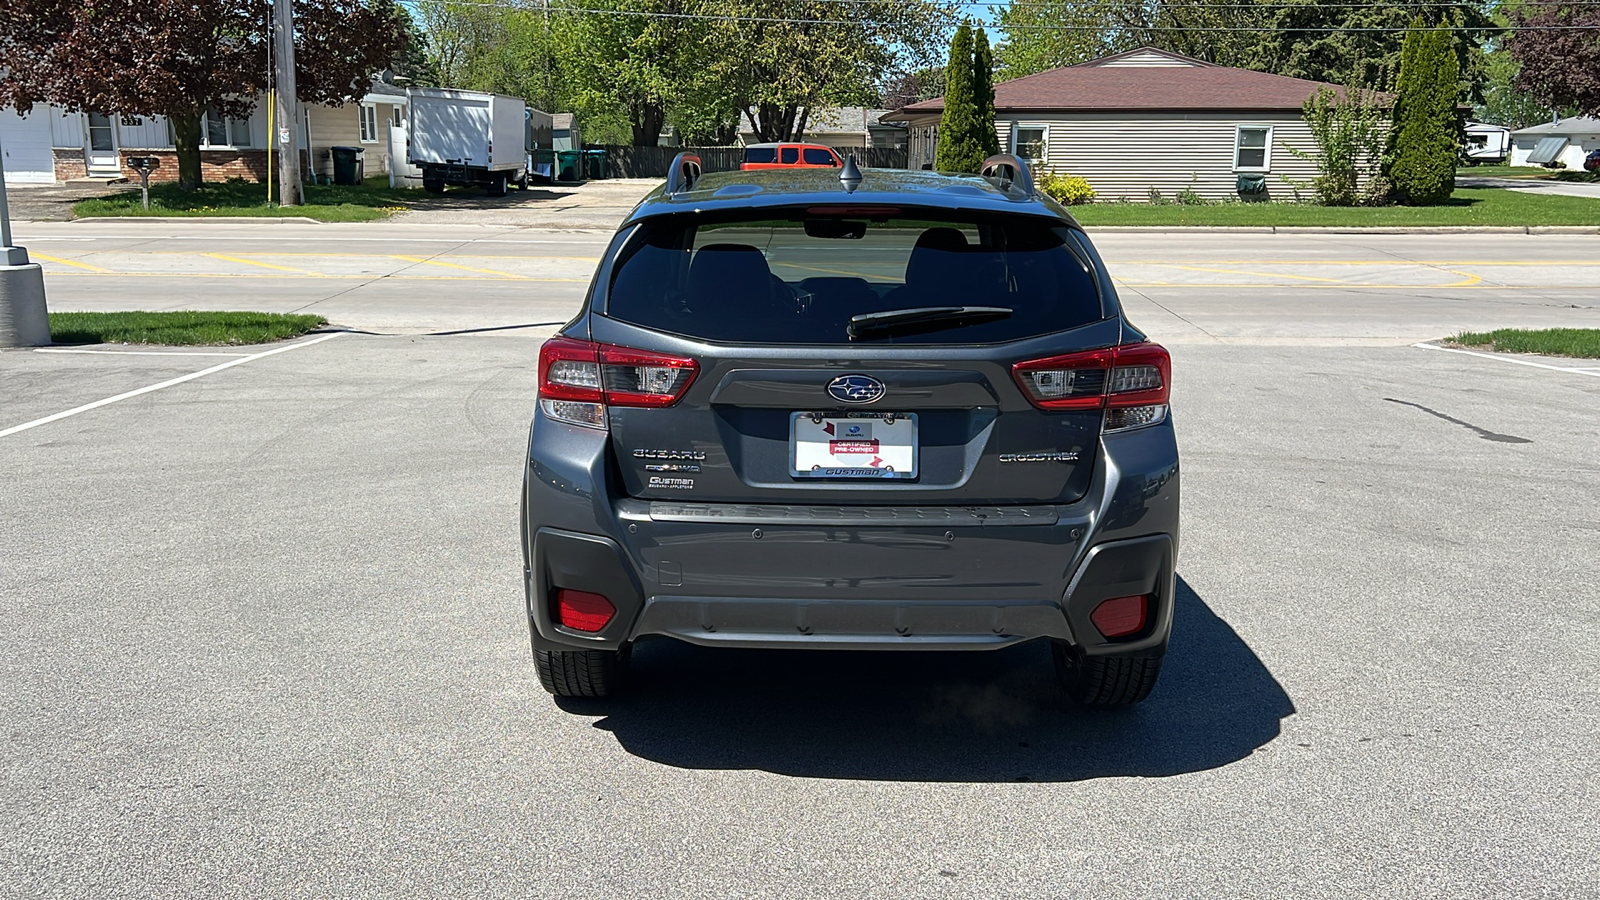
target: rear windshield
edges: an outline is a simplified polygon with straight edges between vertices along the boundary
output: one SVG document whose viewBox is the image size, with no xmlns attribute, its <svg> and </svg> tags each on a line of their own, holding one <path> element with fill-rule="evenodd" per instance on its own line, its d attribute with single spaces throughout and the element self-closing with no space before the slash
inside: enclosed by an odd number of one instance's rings
<svg viewBox="0 0 1600 900">
<path fill-rule="evenodd" d="M 803 159 L 806 164 L 813 165 L 834 165 L 834 157 L 828 150 L 820 148 L 806 148 L 803 152 Z"/>
<path fill-rule="evenodd" d="M 714 220 L 688 214 L 648 219 L 628 242 L 614 268 L 605 315 L 644 327 L 711 341 L 772 344 L 918 343 L 963 344 L 1003 342 L 1067 330 L 1103 319 L 1104 311 L 1090 265 L 1068 241 L 1066 226 L 1041 218 L 906 210 L 904 215 L 822 215 L 817 209 L 761 211 L 762 221 Z M 956 314 L 949 308 L 978 308 Z"/>
<path fill-rule="evenodd" d="M 772 147 L 747 147 L 745 151 L 744 161 L 751 163 L 771 163 L 776 161 L 776 148 Z"/>
</svg>

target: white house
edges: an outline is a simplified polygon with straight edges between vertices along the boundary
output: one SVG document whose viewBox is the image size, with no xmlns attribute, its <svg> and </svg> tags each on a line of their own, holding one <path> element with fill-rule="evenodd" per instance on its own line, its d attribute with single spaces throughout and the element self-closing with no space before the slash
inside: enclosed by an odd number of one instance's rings
<svg viewBox="0 0 1600 900">
<path fill-rule="evenodd" d="M 80 178 L 138 177 L 124 166 L 127 155 L 154 156 L 162 160 L 151 181 L 176 181 L 177 169 L 171 125 L 164 117 L 75 112 L 49 105 L 37 105 L 25 116 L 10 108 L 0 108 L 0 142 L 5 148 L 5 178 L 7 183 L 49 183 Z M 333 174 L 329 147 L 343 145 L 360 147 L 366 175 L 375 176 L 387 172 L 392 151 L 404 165 L 404 127 L 407 98 L 403 88 L 375 81 L 366 96 L 342 106 L 302 104 L 297 119 L 305 178 L 327 179 Z M 202 174 L 207 181 L 234 177 L 262 180 L 267 172 L 268 110 L 263 96 L 246 119 L 230 119 L 207 112 L 202 121 Z"/>
<path fill-rule="evenodd" d="M 1588 153 L 1600 148 L 1600 118 L 1588 117 L 1570 117 L 1512 132 L 1510 164 L 1514 166 L 1541 166 L 1558 162 L 1570 170 L 1582 171 L 1584 160 Z"/>
<path fill-rule="evenodd" d="M 1241 184 L 1265 182 L 1265 192 L 1250 196 L 1284 198 L 1317 176 L 1315 163 L 1290 151 L 1316 154 L 1316 144 L 1302 115 L 1302 104 L 1320 88 L 1336 86 L 1260 72 L 1220 66 L 1148 47 L 999 83 L 995 87 L 996 127 L 1002 148 L 1032 161 L 1038 168 L 1085 177 L 1102 199 L 1145 200 L 1151 188 L 1170 198 L 1186 190 L 1208 199 L 1239 198 Z M 910 168 L 932 168 L 943 99 L 914 103 L 883 117 L 887 121 L 905 122 L 910 128 Z"/>
</svg>

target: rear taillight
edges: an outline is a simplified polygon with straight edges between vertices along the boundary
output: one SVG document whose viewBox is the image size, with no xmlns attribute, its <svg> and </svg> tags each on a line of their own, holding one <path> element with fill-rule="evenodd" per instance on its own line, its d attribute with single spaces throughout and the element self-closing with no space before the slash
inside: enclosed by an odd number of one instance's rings
<svg viewBox="0 0 1600 900">
<path fill-rule="evenodd" d="M 638 407 L 655 408 L 671 406 L 683 396 L 699 370 L 695 360 L 569 338 L 556 337 L 541 346 L 539 364 L 539 398 L 542 409 L 548 417 L 573 424 L 602 429 L 607 428 L 606 407 Z"/>
<path fill-rule="evenodd" d="M 1106 410 L 1104 430 L 1115 431 L 1155 424 L 1165 420 L 1170 389 L 1170 356 L 1163 347 L 1150 343 L 1139 343 L 1018 363 L 1012 367 L 1014 378 L 1032 403 L 1041 409 L 1060 410 Z"/>
</svg>

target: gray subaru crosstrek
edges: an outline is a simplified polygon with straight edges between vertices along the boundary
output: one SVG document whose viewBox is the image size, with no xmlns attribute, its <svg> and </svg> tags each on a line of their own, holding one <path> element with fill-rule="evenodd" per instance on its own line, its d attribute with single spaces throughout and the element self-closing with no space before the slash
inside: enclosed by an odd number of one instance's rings
<svg viewBox="0 0 1600 900">
<path fill-rule="evenodd" d="M 538 402 L 529 439 L 521 511 L 527 607 L 538 676 L 546 690 L 561 696 L 603 696 L 622 685 L 634 641 L 663 636 L 709 647 L 940 650 L 985 650 L 1047 640 L 1067 693 L 1081 704 L 1138 703 L 1155 684 L 1171 630 L 1179 523 L 1179 457 L 1169 410 L 1170 356 L 1125 319 L 1111 280 L 1090 241 L 1066 210 L 1035 190 L 1022 160 L 993 157 L 979 176 L 858 168 L 705 174 L 687 153 L 617 231 L 599 265 L 580 314 L 540 349 Z"/>
</svg>

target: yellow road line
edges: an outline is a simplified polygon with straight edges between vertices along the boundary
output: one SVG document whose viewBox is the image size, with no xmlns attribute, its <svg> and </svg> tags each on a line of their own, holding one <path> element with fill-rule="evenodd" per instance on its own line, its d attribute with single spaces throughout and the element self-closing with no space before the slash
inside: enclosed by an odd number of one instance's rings
<svg viewBox="0 0 1600 900">
<path fill-rule="evenodd" d="M 291 280 L 296 279 L 355 279 L 375 281 L 386 280 L 436 280 L 481 282 L 486 281 L 532 281 L 538 283 L 589 283 L 589 278 L 567 278 L 520 276 L 489 278 L 441 275 L 420 275 L 400 274 L 384 275 L 362 274 L 290 274 L 197 272 L 158 272 L 67 271 L 51 273 L 52 277 L 70 276 L 89 277 L 148 277 L 157 278 L 174 277 L 197 278 L 246 278 Z"/>
<path fill-rule="evenodd" d="M 267 263 L 236 256 L 207 252 L 200 255 L 224 261 L 239 263 L 304 275 L 316 275 L 319 273 L 313 273 L 300 269 Z"/>
<path fill-rule="evenodd" d="M 533 256 L 472 254 L 450 254 L 440 258 L 458 259 L 534 260 L 550 259 L 600 262 L 598 257 L 551 255 L 537 255 Z M 266 255 L 277 257 L 334 258 L 357 258 L 376 259 L 393 258 L 392 255 L 379 253 L 288 252 L 275 250 Z M 131 255 L 175 255 L 180 256 L 215 255 L 199 251 L 123 250 L 97 251 L 107 253 L 123 253 Z"/>
<path fill-rule="evenodd" d="M 422 257 L 399 255 L 390 255 L 391 258 L 409 261 L 414 263 L 438 266 L 467 271 L 498 276 L 504 278 L 516 280 L 525 280 L 526 276 L 494 270 L 460 265 Z"/>
<path fill-rule="evenodd" d="M 1344 283 L 1339 279 L 1311 276 L 1296 275 L 1284 273 L 1266 273 L 1166 263 L 1158 263 L 1159 266 L 1195 271 L 1224 274 L 1236 274 L 1256 277 L 1279 278 L 1324 282 Z"/>
<path fill-rule="evenodd" d="M 30 251 L 29 255 L 33 258 L 83 269 L 91 272 L 113 274 L 112 271 L 98 266 Z"/>
<path fill-rule="evenodd" d="M 1458 266 L 1600 266 L 1600 261 L 1595 260 L 1513 261 L 1441 261 L 1396 259 L 1388 260 L 1256 260 L 1215 260 L 1209 261 L 1219 265 L 1285 265 L 1308 266 L 1322 265 L 1337 266 L 1430 266 L 1435 267 Z M 1111 260 L 1114 265 L 1146 264 L 1151 265 L 1171 265 L 1170 261 L 1160 260 Z"/>
</svg>

